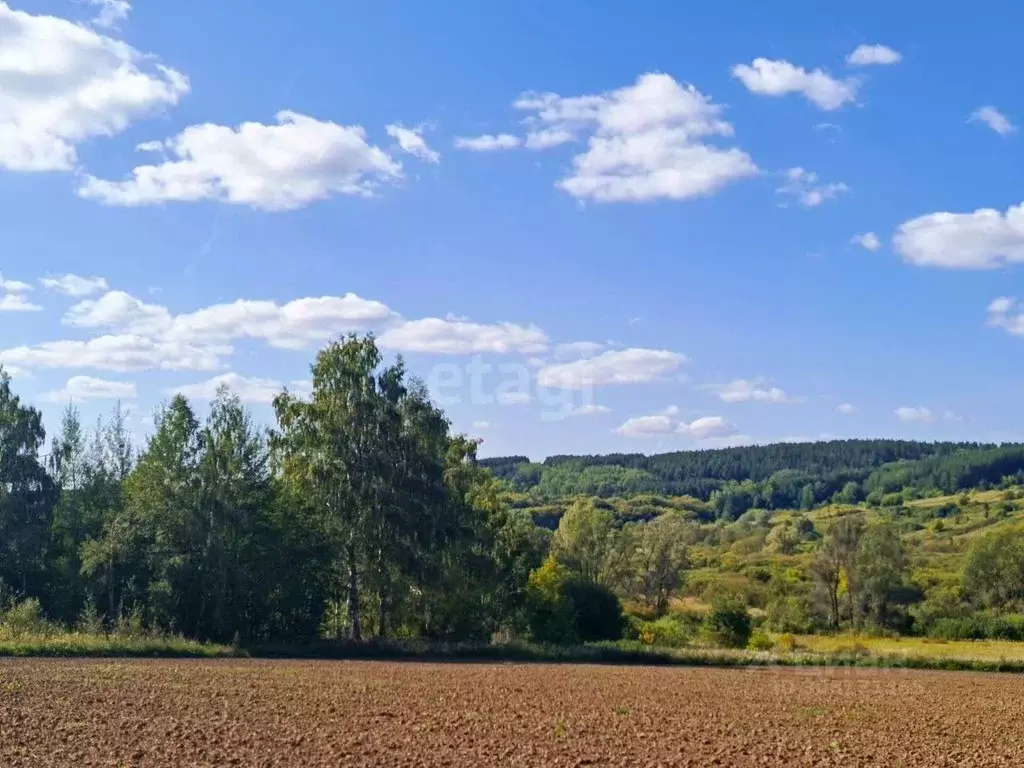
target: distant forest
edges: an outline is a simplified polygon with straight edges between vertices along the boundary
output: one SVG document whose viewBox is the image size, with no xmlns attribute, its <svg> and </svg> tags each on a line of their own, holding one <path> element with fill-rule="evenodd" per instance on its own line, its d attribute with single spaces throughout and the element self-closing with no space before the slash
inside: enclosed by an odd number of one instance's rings
<svg viewBox="0 0 1024 768">
<path fill-rule="evenodd" d="M 547 500 L 576 495 L 607 497 L 645 494 L 684 495 L 710 502 L 724 516 L 733 517 L 752 507 L 771 509 L 808 508 L 831 500 L 854 503 L 865 500 L 880 503 L 886 494 L 902 492 L 912 496 L 936 492 L 952 493 L 963 489 L 997 484 L 1006 476 L 1024 476 L 1024 444 L 925 442 L 884 439 L 857 439 L 807 443 L 789 443 L 649 455 L 637 454 L 612 454 L 600 456 L 554 456 L 535 464 L 523 455 L 480 459 L 479 463 L 520 492 Z"/>
</svg>

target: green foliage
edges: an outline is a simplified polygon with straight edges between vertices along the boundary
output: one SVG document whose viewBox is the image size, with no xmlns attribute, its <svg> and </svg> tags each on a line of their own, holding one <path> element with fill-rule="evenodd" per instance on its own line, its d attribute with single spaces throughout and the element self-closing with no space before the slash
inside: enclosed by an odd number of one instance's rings
<svg viewBox="0 0 1024 768">
<path fill-rule="evenodd" d="M 527 591 L 528 621 L 531 636 L 536 642 L 562 644 L 617 639 L 622 636 L 624 623 L 621 604 L 616 596 L 605 586 L 576 577 L 552 555 L 530 575 Z"/>
<path fill-rule="evenodd" d="M 701 631 L 704 638 L 715 645 L 726 648 L 743 648 L 748 645 L 752 632 L 752 623 L 744 601 L 733 598 L 722 597 L 715 600 L 702 624 Z"/>
<path fill-rule="evenodd" d="M 750 650 L 759 651 L 768 651 L 775 648 L 775 642 L 769 634 L 760 630 L 756 630 L 751 636 L 747 646 Z"/>
<path fill-rule="evenodd" d="M 969 600 L 982 607 L 999 610 L 1016 609 L 1024 605 L 1024 533 L 1018 528 L 1007 528 L 977 540 L 969 553 L 963 575 L 963 588 Z"/>
<path fill-rule="evenodd" d="M 567 604 L 574 635 L 579 641 L 586 642 L 617 640 L 622 637 L 624 621 L 622 607 L 618 597 L 606 586 L 573 578 L 563 585 L 562 593 Z"/>
</svg>

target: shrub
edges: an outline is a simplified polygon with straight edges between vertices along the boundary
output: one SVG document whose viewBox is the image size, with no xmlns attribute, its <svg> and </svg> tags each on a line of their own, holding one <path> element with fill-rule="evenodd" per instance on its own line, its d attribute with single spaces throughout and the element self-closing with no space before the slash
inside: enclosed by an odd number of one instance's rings
<svg viewBox="0 0 1024 768">
<path fill-rule="evenodd" d="M 527 619 L 532 639 L 542 643 L 564 644 L 621 639 L 624 626 L 622 607 L 616 595 L 606 587 L 592 582 L 573 578 L 565 567 L 550 556 L 542 565 L 530 574 L 527 590 Z"/>
<path fill-rule="evenodd" d="M 641 622 L 638 633 L 638 639 L 646 645 L 671 648 L 679 648 L 688 646 L 693 636 L 692 627 L 685 621 L 675 616 L 666 616 L 656 621 L 648 622 Z"/>
<path fill-rule="evenodd" d="M 705 618 L 702 627 L 702 633 L 706 639 L 718 646 L 732 648 L 746 648 L 752 633 L 750 617 L 743 602 L 734 598 L 718 598 L 714 602 L 710 611 Z"/>
<path fill-rule="evenodd" d="M 621 604 L 617 596 L 605 586 L 591 582 L 579 580 L 569 580 L 562 585 L 562 595 L 567 604 L 572 628 L 577 639 L 584 642 L 621 639 L 623 631 L 623 616 Z"/>
<path fill-rule="evenodd" d="M 792 652 L 796 650 L 798 646 L 794 636 L 789 633 L 784 633 L 778 637 L 775 645 L 778 650 L 786 652 Z"/>
<path fill-rule="evenodd" d="M 747 647 L 752 650 L 759 651 L 765 651 L 772 650 L 775 646 L 775 642 L 769 634 L 761 630 L 754 632 L 751 636 Z"/>
<path fill-rule="evenodd" d="M 35 598 L 29 598 L 14 604 L 0 614 L 0 634 L 15 638 L 33 635 L 45 636 L 52 633 L 54 628 L 43 616 L 40 602 Z"/>
</svg>

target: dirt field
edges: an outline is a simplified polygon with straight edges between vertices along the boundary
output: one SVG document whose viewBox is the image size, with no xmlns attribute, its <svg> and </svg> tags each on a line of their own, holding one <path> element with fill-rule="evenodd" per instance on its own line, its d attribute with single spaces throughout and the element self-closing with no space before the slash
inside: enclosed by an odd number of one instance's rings
<svg viewBox="0 0 1024 768">
<path fill-rule="evenodd" d="M 340 662 L 0 660 L 0 766 L 412 766 L 571 766 L 594 765 L 685 766 L 1021 766 L 1024 755 L 1024 679 L 1013 676 L 895 671 L 739 670 L 583 666 Z"/>
</svg>

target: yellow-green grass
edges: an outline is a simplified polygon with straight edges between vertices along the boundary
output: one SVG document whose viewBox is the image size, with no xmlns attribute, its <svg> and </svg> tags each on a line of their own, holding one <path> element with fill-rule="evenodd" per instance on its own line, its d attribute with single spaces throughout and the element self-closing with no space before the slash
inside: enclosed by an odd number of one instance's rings
<svg viewBox="0 0 1024 768">
<path fill-rule="evenodd" d="M 948 641 L 916 637 L 891 638 L 849 635 L 824 636 L 819 635 L 801 635 L 794 638 L 798 647 L 814 653 L 829 654 L 866 653 L 874 656 L 889 657 L 909 656 L 976 661 L 1001 661 L 1024 662 L 1024 643 L 993 640 L 965 641 Z"/>
<path fill-rule="evenodd" d="M 136 637 L 116 635 L 90 634 L 75 632 L 38 633 L 24 633 L 10 635 L 0 634 L 0 656 L 93 657 L 187 657 L 210 658 L 240 655 L 239 651 L 229 646 L 207 643 L 175 636 L 140 636 Z"/>
</svg>

